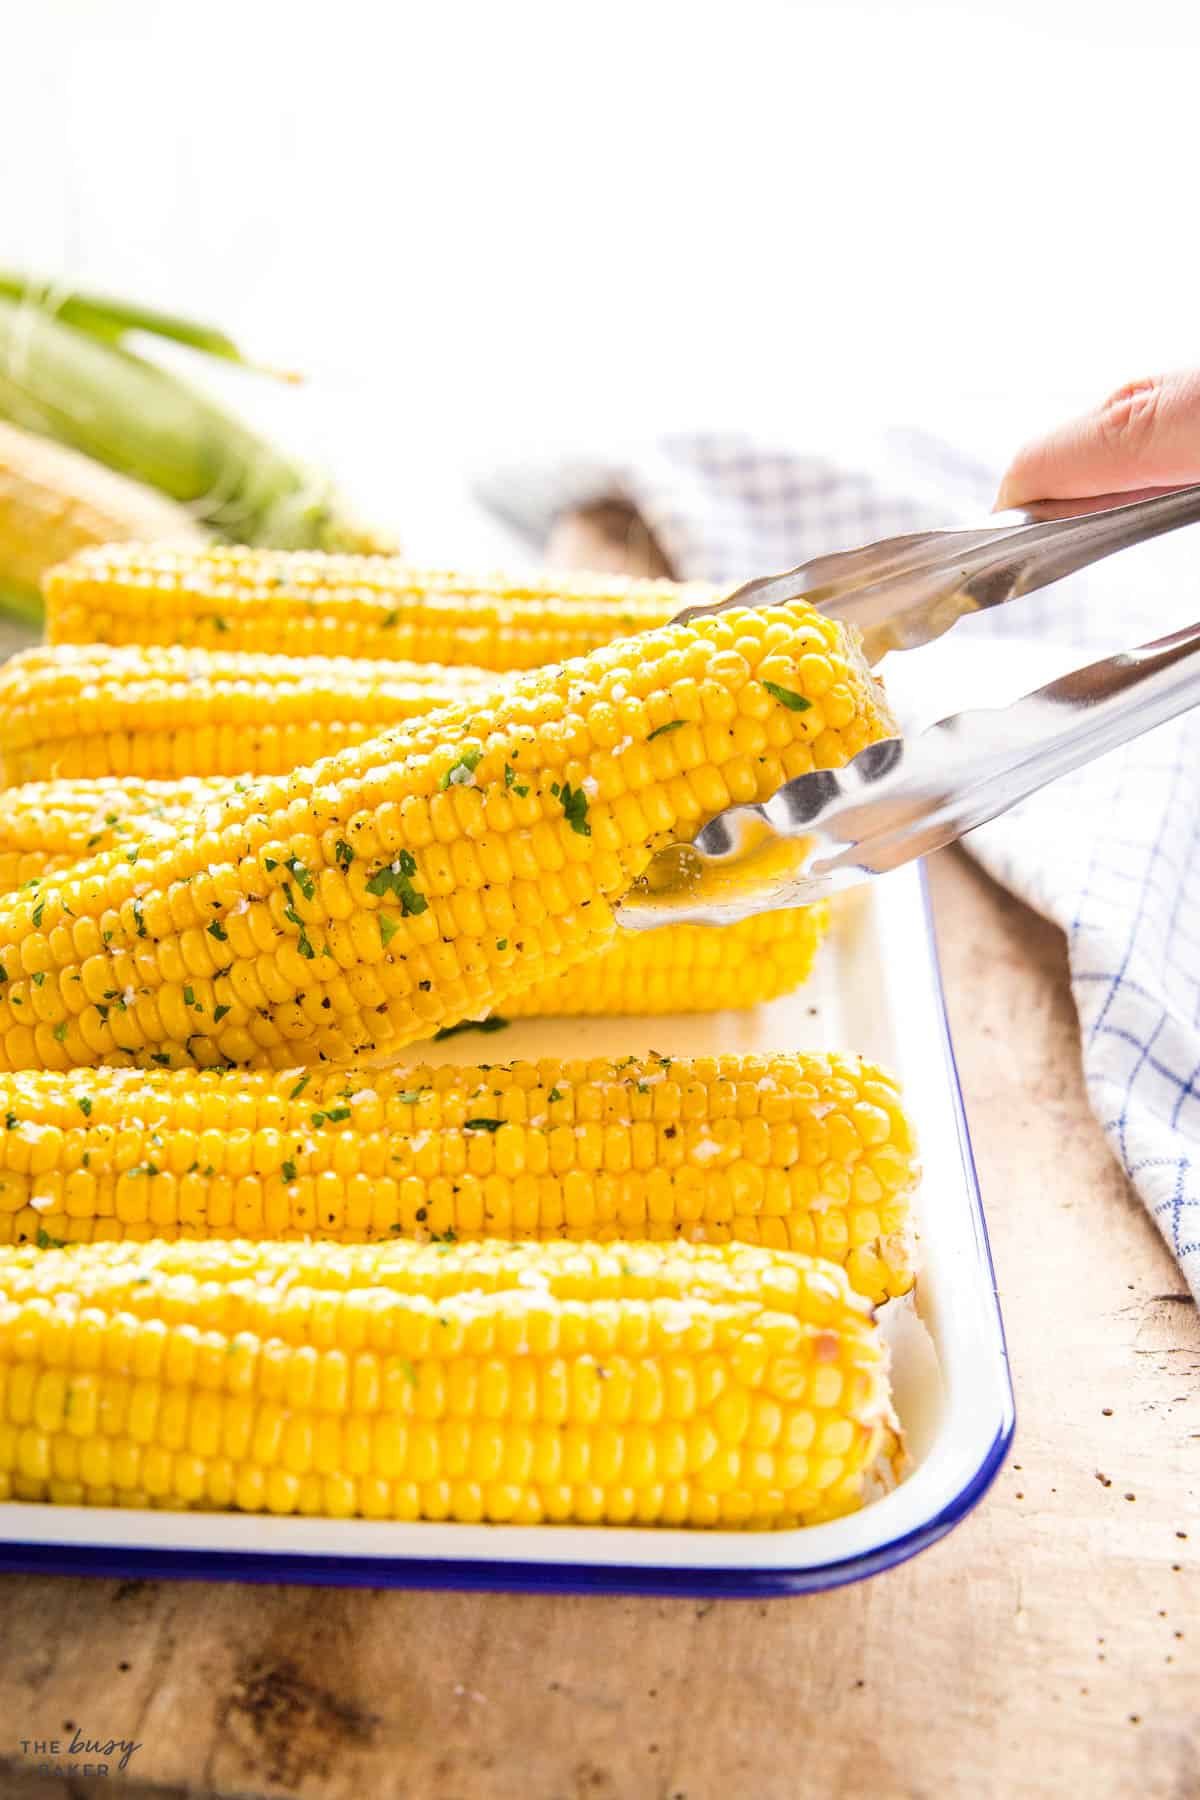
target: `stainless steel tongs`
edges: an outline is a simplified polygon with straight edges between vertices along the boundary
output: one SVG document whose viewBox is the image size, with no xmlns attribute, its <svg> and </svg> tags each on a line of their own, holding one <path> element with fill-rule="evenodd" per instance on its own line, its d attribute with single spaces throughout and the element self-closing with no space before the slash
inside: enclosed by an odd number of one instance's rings
<svg viewBox="0 0 1200 1800">
<path fill-rule="evenodd" d="M 1200 624 L 1081 668 L 1002 708 L 968 711 L 949 717 L 908 741 L 893 738 L 871 745 L 841 770 L 813 772 L 786 783 L 765 803 L 730 807 L 708 823 L 691 844 L 667 846 L 616 911 L 619 924 L 633 930 L 673 923 L 729 923 L 756 913 L 800 905 L 893 868 L 956 840 L 1062 775 L 1200 703 Z M 1040 503 L 1024 511 L 1001 514 L 980 528 L 914 534 L 819 558 L 778 576 L 752 581 L 714 605 L 684 609 L 676 623 L 735 607 L 764 607 L 801 597 L 862 631 L 868 660 L 929 643 L 964 616 L 1024 595 L 1131 545 L 1200 519 L 1200 484 L 1082 501 Z"/>
</svg>

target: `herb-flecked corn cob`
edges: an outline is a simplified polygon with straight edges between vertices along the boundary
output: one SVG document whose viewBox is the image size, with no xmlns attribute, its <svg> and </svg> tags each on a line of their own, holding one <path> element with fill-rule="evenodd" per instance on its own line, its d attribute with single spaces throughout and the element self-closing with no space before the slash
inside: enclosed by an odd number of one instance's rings
<svg viewBox="0 0 1200 1800">
<path fill-rule="evenodd" d="M 488 1246 L 469 1250 L 392 1246 L 89 1245 L 61 1252 L 0 1251 L 0 1498 L 82 1504 L 207 1508 L 385 1518 L 761 1527 L 812 1523 L 849 1512 L 895 1476 L 899 1457 L 884 1347 L 866 1301 L 851 1292 L 841 1271 L 815 1260 L 765 1251 L 684 1246 Z"/>
<path fill-rule="evenodd" d="M 40 615 L 39 583 L 46 570 L 86 546 L 132 538 L 169 540 L 198 547 L 208 536 L 186 510 L 139 483 L 107 469 L 74 451 L 0 421 L 0 593 L 27 597 L 30 618 Z"/>
<path fill-rule="evenodd" d="M 443 704 L 492 691 L 498 677 L 471 669 L 448 670 L 433 664 L 370 663 L 345 659 L 256 656 L 236 652 L 79 646 L 23 651 L 0 668 L 0 775 L 9 783 L 52 778 L 134 775 L 146 778 L 282 773 L 373 737 L 390 725 Z"/>
<path fill-rule="evenodd" d="M 751 1007 L 792 991 L 807 978 L 828 926 L 828 905 L 823 904 L 760 915 L 719 929 L 679 926 L 619 937 L 612 947 L 507 1001 L 509 1016 L 692 1012 Z M 127 851 L 142 840 L 168 836 L 173 822 L 214 803 L 223 802 L 234 790 L 228 778 L 198 778 L 176 782 L 112 777 L 28 783 L 0 790 L 0 896 L 66 870 L 89 855 L 121 843 Z"/>
<path fill-rule="evenodd" d="M 512 677 L 475 702 L 444 707 L 284 779 L 261 778 L 142 851 L 113 849 L 0 905 L 0 1064 L 9 1068 L 85 1066 L 124 1056 L 164 1064 L 343 1062 L 355 1054 L 383 1058 L 448 1023 L 479 1016 L 613 942 L 613 907 L 663 843 L 689 836 L 729 802 L 762 800 L 792 775 L 840 764 L 894 729 L 879 688 L 843 629 L 800 602 L 766 612 L 732 611 L 604 647 L 563 668 Z M 131 990 L 135 1001 L 122 1014 L 99 1009 Z M 204 992 L 199 1014 L 184 1001 L 185 986 Z"/>
<path fill-rule="evenodd" d="M 415 569 L 397 558 L 270 552 L 221 547 L 208 552 L 176 552 L 167 548 L 113 546 L 84 553 L 49 575 L 45 584 L 49 640 L 54 643 L 177 644 L 265 652 L 460 662 L 497 670 L 527 669 L 575 657 L 615 638 L 663 625 L 685 606 L 717 599 L 721 590 L 706 585 L 563 572 L 523 577 L 472 577 L 451 571 Z"/>
<path fill-rule="evenodd" d="M 844 1056 L 786 1055 L 677 1059 L 650 1057 L 376 1071 L 150 1073 L 119 1069 L 0 1075 L 0 1243 L 188 1236 L 329 1237 L 352 1243 L 405 1235 L 464 1240 L 478 1237 L 740 1241 L 818 1254 L 845 1267 L 854 1286 L 875 1301 L 907 1291 L 914 1273 L 911 1201 L 919 1170 L 914 1139 L 895 1083 L 878 1067 Z M 201 1020 L 213 997 L 199 982 L 183 999 Z M 118 1016 L 137 999 L 115 992 L 101 1006 Z"/>
<path fill-rule="evenodd" d="M 170 823 L 222 799 L 233 790 L 229 776 L 160 780 L 131 776 L 102 777 L 57 779 L 0 788 L 0 896 L 65 869 L 97 852 L 121 844 L 127 849 L 143 839 L 161 836 Z"/>
</svg>

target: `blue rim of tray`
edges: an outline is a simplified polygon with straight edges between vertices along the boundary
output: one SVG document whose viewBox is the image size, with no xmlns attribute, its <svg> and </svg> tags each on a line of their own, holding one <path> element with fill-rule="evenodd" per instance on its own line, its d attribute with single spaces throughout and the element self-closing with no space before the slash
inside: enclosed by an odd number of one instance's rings
<svg viewBox="0 0 1200 1800">
<path fill-rule="evenodd" d="M 888 1542 L 834 1562 L 795 1568 L 668 1567 L 397 1557 L 318 1555 L 274 1552 L 142 1548 L 135 1545 L 0 1542 L 0 1573 L 22 1572 L 132 1579 L 188 1579 L 360 1587 L 713 1598 L 762 1598 L 820 1592 L 882 1573 L 926 1549 L 952 1530 L 982 1499 L 1005 1461 L 1015 1431 L 1015 1409 L 993 1262 L 946 1010 L 927 879 L 922 867 L 921 882 L 924 915 L 963 1171 L 986 1272 L 1004 1369 L 1004 1393 L 996 1430 L 972 1474 L 938 1512 Z"/>
</svg>

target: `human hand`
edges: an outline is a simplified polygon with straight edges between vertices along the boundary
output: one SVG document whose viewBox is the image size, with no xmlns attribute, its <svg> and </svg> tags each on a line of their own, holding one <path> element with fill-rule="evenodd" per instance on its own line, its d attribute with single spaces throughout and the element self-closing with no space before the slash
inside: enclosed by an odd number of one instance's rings
<svg viewBox="0 0 1200 1800">
<path fill-rule="evenodd" d="M 1001 482 L 996 508 L 1018 507 L 1035 500 L 1078 498 L 1200 480 L 1200 369 L 1126 383 L 1097 408 L 1025 446 L 1016 456 Z"/>
</svg>

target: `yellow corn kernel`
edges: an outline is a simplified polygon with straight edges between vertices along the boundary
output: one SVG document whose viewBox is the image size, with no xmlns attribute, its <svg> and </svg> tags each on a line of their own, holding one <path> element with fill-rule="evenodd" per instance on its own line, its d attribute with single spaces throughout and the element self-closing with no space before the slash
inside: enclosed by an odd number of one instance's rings
<svg viewBox="0 0 1200 1800">
<path fill-rule="evenodd" d="M 763 914 L 724 928 L 680 926 L 622 936 L 613 945 L 564 973 L 515 995 L 505 1006 L 509 1016 L 690 1012 L 750 1007 L 790 992 L 806 979 L 828 926 L 828 904 L 823 902 L 804 908 Z M 28 782 L 0 791 L 0 895 L 70 868 L 75 862 L 119 844 L 127 848 L 164 836 L 173 822 L 235 793 L 228 778 L 193 778 L 176 782 L 126 777 Z M 491 880 L 503 876 L 506 863 L 496 853 L 488 853 L 486 872 Z M 497 954 L 511 949 L 505 935 L 495 940 Z"/>
<path fill-rule="evenodd" d="M 49 642 L 203 646 L 215 649 L 469 664 L 494 670 L 528 669 L 577 657 L 615 638 L 663 625 L 685 606 L 713 601 L 721 590 L 700 584 L 557 572 L 541 576 L 472 578 L 455 572 L 414 569 L 396 558 L 269 552 L 223 546 L 202 554 L 141 547 L 92 549 L 51 572 L 45 583 Z"/>
<path fill-rule="evenodd" d="M 279 773 L 368 740 L 395 723 L 494 688 L 497 677 L 471 668 L 444 669 L 438 665 L 250 655 L 228 650 L 109 648 L 87 645 L 23 651 L 0 669 L 0 778 L 7 784 L 56 778 L 170 778 Z"/>
<path fill-rule="evenodd" d="M 621 934 L 613 945 L 561 974 L 514 995 L 505 1002 L 505 1013 L 513 1018 L 548 1015 L 704 1012 L 761 1005 L 793 991 L 807 979 L 828 926 L 829 906 L 823 902 L 808 907 L 767 913 L 719 928 L 683 925 Z"/>
<path fill-rule="evenodd" d="M 856 1505 L 900 1470 L 900 1451 L 889 1399 L 886 1350 L 866 1300 L 854 1293 L 840 1269 L 786 1252 L 680 1244 L 416 1246 L 156 1243 L 0 1250 L 0 1465 L 19 1498 L 75 1503 L 235 1506 L 245 1511 L 480 1520 L 677 1523 L 731 1527 L 815 1522 Z M 615 1380 L 627 1395 L 652 1387 L 664 1397 L 664 1411 L 634 1420 L 610 1415 L 605 1394 Z M 76 1339 L 115 1371 L 164 1358 L 156 1375 L 134 1382 L 112 1373 L 101 1386 L 77 1371 Z M 374 1354 L 356 1352 L 365 1311 L 380 1342 L 409 1345 L 399 1381 Z M 333 1301 L 333 1346 L 313 1351 L 305 1318 L 320 1300 Z M 785 1352 L 765 1365 L 738 1352 L 757 1333 Z M 237 1366 L 248 1355 L 257 1371 L 247 1389 Z M 636 1349 L 622 1323 L 637 1319 Z M 472 1353 L 448 1350 L 466 1334 Z"/>
<path fill-rule="evenodd" d="M 808 1250 L 819 1237 L 821 1254 L 846 1267 L 854 1287 L 876 1301 L 908 1291 L 915 1272 L 911 1199 L 919 1171 L 915 1143 L 895 1086 L 882 1071 L 853 1057 L 806 1054 L 669 1059 L 644 1057 L 338 1072 L 148 1072 L 116 1069 L 0 1074 L 0 1244 L 151 1236 L 169 1239 L 311 1236 L 353 1244 L 400 1236 L 448 1242 L 476 1239 L 730 1241 Z M 850 1175 L 887 1149 L 904 1169 L 885 1214 L 857 1201 Z M 381 1343 L 366 1304 L 357 1316 L 357 1348 L 414 1350 Z M 316 1304 L 305 1326 L 317 1346 L 334 1343 L 332 1324 Z M 862 1095 L 876 1095 L 863 1139 Z M 838 1159 L 828 1156 L 831 1133 L 840 1139 Z M 238 1202 L 224 1203 L 235 1180 Z M 637 1332 L 633 1315 L 619 1329 Z M 524 1323 L 536 1336 L 536 1313 Z"/>
<path fill-rule="evenodd" d="M 32 782 L 0 789 L 0 894 L 10 892 L 28 882 L 42 879 L 94 854 L 121 844 L 125 847 L 162 835 L 168 822 L 221 800 L 232 788 L 228 778 L 187 778 L 174 781 L 112 776 Z"/>
<path fill-rule="evenodd" d="M 126 1059 L 206 1066 L 220 1062 L 271 1066 L 386 1057 L 441 1025 L 480 1014 L 610 945 L 615 929 L 611 910 L 664 841 L 691 834 L 727 800 L 766 797 L 780 777 L 810 763 L 808 710 L 776 699 L 763 680 L 801 699 L 799 660 L 821 648 L 856 694 L 855 732 L 845 731 L 846 747 L 893 729 L 876 685 L 842 629 L 800 602 L 768 612 L 730 612 L 601 649 L 561 669 L 512 678 L 473 705 L 448 706 L 283 779 L 256 778 L 219 807 L 190 815 L 137 855 L 112 848 L 0 906 L 0 1066 L 70 1067 Z M 615 801 L 599 795 L 597 720 L 616 719 L 628 747 L 606 761 L 654 762 L 650 780 Z M 702 723 L 706 762 L 683 771 L 671 735 L 652 739 L 662 712 Z M 199 1012 L 187 1005 L 187 989 L 202 995 Z"/>
</svg>

